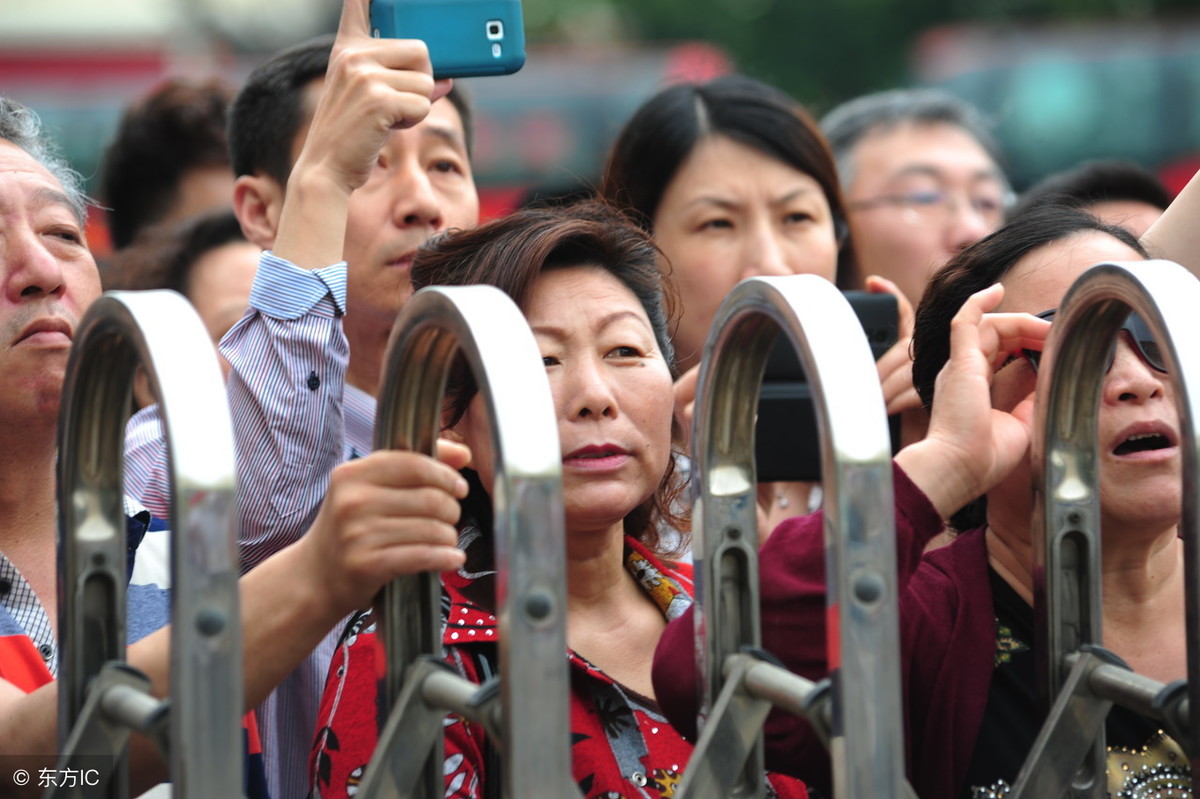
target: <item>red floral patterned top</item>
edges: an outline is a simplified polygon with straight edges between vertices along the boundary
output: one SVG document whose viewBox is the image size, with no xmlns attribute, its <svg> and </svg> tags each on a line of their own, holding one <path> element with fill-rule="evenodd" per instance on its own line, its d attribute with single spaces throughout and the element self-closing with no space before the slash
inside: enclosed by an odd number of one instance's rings
<svg viewBox="0 0 1200 799">
<path fill-rule="evenodd" d="M 659 799 L 673 796 L 693 747 L 668 724 L 654 701 L 619 684 L 578 654 L 568 650 L 571 689 L 570 710 L 573 774 L 586 799 Z M 369 612 L 353 619 L 334 656 L 321 704 L 310 762 L 312 797 L 352 797 L 376 744 L 380 725 L 377 713 L 379 667 L 384 660 Z M 449 663 L 467 679 L 485 683 L 498 660 L 496 619 L 489 609 L 476 599 L 480 582 L 491 575 L 459 571 L 443 580 L 447 613 L 443 631 L 444 652 Z M 445 754 L 446 798 L 481 799 L 498 794 L 485 792 L 489 756 L 482 727 L 459 716 L 449 716 L 446 723 Z M 670 621 L 691 605 L 692 578 L 689 564 L 663 564 L 636 540 L 626 538 L 626 567 Z M 782 799 L 802 799 L 808 795 L 802 782 L 772 774 L 769 793 Z"/>
</svg>

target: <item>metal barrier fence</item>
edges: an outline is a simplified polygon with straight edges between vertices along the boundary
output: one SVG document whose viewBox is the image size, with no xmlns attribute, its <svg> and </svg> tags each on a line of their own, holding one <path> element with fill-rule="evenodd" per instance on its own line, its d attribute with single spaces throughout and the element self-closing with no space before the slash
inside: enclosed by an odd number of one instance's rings
<svg viewBox="0 0 1200 799">
<path fill-rule="evenodd" d="M 703 692 L 700 739 L 676 795 L 688 799 L 763 795 L 761 727 L 772 706 L 806 717 L 829 740 L 837 797 L 910 797 L 904 769 L 890 441 L 874 361 L 855 315 L 836 288 L 820 277 L 794 276 L 745 280 L 728 296 L 712 326 L 699 379 L 694 427 L 698 664 Z M 68 367 L 60 427 L 60 769 L 82 754 L 121 757 L 130 729 L 148 733 L 167 752 L 176 797 L 238 796 L 242 792 L 242 659 L 237 590 L 234 459 L 227 403 L 210 341 L 186 301 L 171 292 L 108 293 L 81 320 Z M 392 711 L 359 791 L 362 796 L 442 797 L 442 729 L 447 711 L 479 721 L 503 753 L 505 796 L 553 799 L 579 795 L 570 764 L 561 471 L 555 412 L 538 349 L 518 308 L 498 289 L 478 286 L 425 289 L 408 302 L 393 331 L 378 414 L 375 446 L 433 453 L 441 423 L 444 388 L 457 352 L 472 372 L 492 428 L 500 679 L 479 687 L 442 664 L 441 588 L 436 573 L 397 580 L 383 592 L 380 627 L 387 653 L 386 698 Z M 1098 265 L 1076 280 L 1055 317 L 1056 348 L 1044 359 L 1033 445 L 1040 482 L 1034 523 L 1038 630 L 1050 715 L 1013 788 L 1013 797 L 1105 797 L 1104 720 L 1113 702 L 1160 720 L 1188 754 L 1196 781 L 1200 733 L 1189 712 L 1200 700 L 1200 521 L 1195 490 L 1184 491 L 1188 681 L 1166 685 L 1136 674 L 1101 646 L 1098 409 L 1110 348 L 1130 311 L 1138 312 L 1157 336 L 1180 409 L 1184 486 L 1196 485 L 1200 283 L 1175 263 L 1155 261 Z M 779 333 L 788 337 L 806 369 L 819 419 L 825 496 L 827 601 L 838 622 L 830 625 L 831 676 L 816 685 L 746 651 L 759 645 L 754 414 L 767 353 Z M 173 480 L 173 616 L 170 702 L 149 697 L 145 678 L 125 666 L 125 537 L 120 456 L 137 366 L 144 366 L 162 404 Z M 126 797 L 128 781 L 119 774 L 103 795 Z"/>
<path fill-rule="evenodd" d="M 108 293 L 95 302 L 79 323 L 68 365 L 59 428 L 58 496 L 59 512 L 59 769 L 70 768 L 76 755 L 105 755 L 121 761 L 130 729 L 150 734 L 167 756 L 175 797 L 241 796 L 243 788 L 242 719 L 244 711 L 236 536 L 235 470 L 232 432 L 224 386 L 211 340 L 191 305 L 174 291 Z M 170 700 L 162 703 L 149 695 L 147 680 L 126 665 L 126 529 L 122 485 L 123 442 L 137 366 L 143 366 L 161 403 L 172 478 L 172 610 Z M 127 776 L 121 766 L 103 795 L 122 798 L 128 794 Z M 54 796 L 84 796 L 82 788 L 58 788 Z M 87 787 L 89 798 L 98 796 L 99 787 Z"/>
<path fill-rule="evenodd" d="M 890 437 L 881 390 L 868 342 L 850 305 L 833 284 L 815 275 L 755 278 L 739 283 L 717 312 L 705 349 L 698 385 L 693 438 L 695 481 L 699 494 L 693 515 L 697 572 L 696 649 L 702 687 L 701 738 L 685 773 L 680 795 L 694 797 L 762 796 L 761 727 L 772 704 L 806 717 L 824 734 L 833 755 L 835 791 L 842 797 L 891 797 L 908 793 L 904 770 Z M 754 445 L 755 410 L 768 353 L 778 333 L 786 335 L 799 355 L 813 390 L 821 440 L 825 500 L 827 599 L 838 620 L 830 625 L 831 677 L 827 684 L 815 685 L 742 651 L 759 645 L 756 496 Z"/>
<path fill-rule="evenodd" d="M 1181 266 L 1168 261 L 1099 264 L 1082 275 L 1066 294 L 1054 320 L 1057 347 L 1043 362 L 1049 379 L 1040 379 L 1034 439 L 1034 465 L 1041 468 L 1033 526 L 1035 558 L 1034 583 L 1043 686 L 1050 713 L 1013 789 L 1013 797 L 1106 797 L 1104 720 L 1114 702 L 1161 722 L 1190 758 L 1193 785 L 1200 785 L 1200 729 L 1188 709 L 1200 706 L 1200 555 L 1196 489 L 1200 375 L 1200 283 Z M 1110 349 L 1131 310 L 1148 323 L 1165 357 L 1169 380 L 1179 409 L 1184 492 L 1181 532 L 1185 544 L 1188 681 L 1165 685 L 1133 672 L 1115 655 L 1102 648 L 1101 555 L 1097 420 Z"/>
<path fill-rule="evenodd" d="M 555 411 L 540 353 L 522 313 L 505 293 L 491 286 L 425 288 L 406 303 L 392 334 L 376 425 L 376 448 L 401 448 L 432 454 L 441 425 L 443 396 L 455 353 L 461 351 L 474 377 L 491 426 L 495 478 L 492 490 L 501 676 L 497 684 L 474 685 L 442 666 L 440 583 L 434 573 L 399 579 L 385 589 L 380 627 L 387 653 L 386 696 L 391 713 L 360 788 L 359 796 L 443 797 L 445 793 L 442 756 L 443 719 L 448 710 L 482 723 L 504 756 L 504 796 L 534 799 L 564 799 L 580 795 L 572 777 L 569 746 L 564 531 L 560 452 Z"/>
</svg>

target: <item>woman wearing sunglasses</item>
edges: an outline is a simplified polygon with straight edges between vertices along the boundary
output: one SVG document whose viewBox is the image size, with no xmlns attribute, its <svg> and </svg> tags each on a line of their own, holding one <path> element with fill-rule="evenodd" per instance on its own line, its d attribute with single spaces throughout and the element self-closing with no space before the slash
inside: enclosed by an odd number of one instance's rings
<svg viewBox="0 0 1200 799">
<path fill-rule="evenodd" d="M 1098 262 L 1142 260 L 1147 254 L 1130 234 L 1080 211 L 1051 209 L 1030 212 L 960 253 L 931 283 L 916 316 L 914 382 L 932 415 L 930 435 L 897 455 L 895 477 L 900 585 L 902 658 L 910 779 L 922 799 L 1002 797 L 1008 793 L 1044 719 L 1036 697 L 1032 596 L 1032 476 L 1028 452 L 1038 362 L 1046 325 L 1029 317 L 1056 305 L 1080 273 Z M 1103 386 L 1099 418 L 1104 642 L 1138 672 L 1165 682 L 1186 677 L 1183 553 L 1177 530 L 1181 514 L 1180 422 L 1161 359 L 1141 320 L 1133 317 L 1119 336 Z M 814 678 L 826 674 L 821 517 L 816 514 L 783 522 L 761 551 L 763 646 L 796 672 Z M 1192 796 L 1187 761 L 1181 749 L 1151 720 L 1115 707 L 1107 721 L 1109 796 Z M 777 712 L 767 727 L 769 763 L 828 789 L 824 752 L 803 723 Z M 655 663 L 657 694 L 678 727 L 694 712 L 694 692 L 668 664 L 691 653 L 687 617 L 664 634 Z M 945 529 L 951 542 L 941 547 L 929 546 Z M 997 326 L 991 333 L 979 323 L 990 318 Z"/>
</svg>

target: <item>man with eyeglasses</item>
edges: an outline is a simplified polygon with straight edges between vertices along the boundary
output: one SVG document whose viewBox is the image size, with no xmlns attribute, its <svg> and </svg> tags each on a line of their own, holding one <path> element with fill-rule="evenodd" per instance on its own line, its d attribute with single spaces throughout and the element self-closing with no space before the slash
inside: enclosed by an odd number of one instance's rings
<svg viewBox="0 0 1200 799">
<path fill-rule="evenodd" d="M 919 302 L 929 277 L 957 251 L 999 228 L 1014 197 L 1001 167 L 998 148 L 977 110 L 945 91 L 931 89 L 885 91 L 856 98 L 832 110 L 820 123 L 835 154 L 849 215 L 850 232 L 863 275 L 878 275 L 892 280 L 915 306 Z"/>
</svg>

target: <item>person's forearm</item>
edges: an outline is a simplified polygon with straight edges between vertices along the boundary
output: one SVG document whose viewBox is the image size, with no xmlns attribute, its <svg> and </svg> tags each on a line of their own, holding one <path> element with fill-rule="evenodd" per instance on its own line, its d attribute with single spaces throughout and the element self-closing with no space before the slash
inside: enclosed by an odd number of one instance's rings
<svg viewBox="0 0 1200 799">
<path fill-rule="evenodd" d="M 245 654 L 245 698 L 247 709 L 255 707 L 312 652 L 324 637 L 346 614 L 346 610 L 333 607 L 309 581 L 298 579 L 297 575 L 317 573 L 298 566 L 303 555 L 298 544 L 284 549 L 243 577 L 241 587 L 243 650 Z"/>
<path fill-rule="evenodd" d="M 245 712 L 258 706 L 283 678 L 293 671 L 345 614 L 324 600 L 321 593 L 299 575 L 317 573 L 310 567 L 306 568 L 300 565 L 305 554 L 297 544 L 280 551 L 239 580 Z M 128 648 L 129 663 L 142 671 L 150 679 L 152 694 L 167 697 L 170 689 L 170 626 L 160 629 Z"/>
<path fill-rule="evenodd" d="M 282 208 L 274 248 L 275 254 L 303 268 L 318 269 L 342 260 L 350 191 L 327 179 L 314 169 L 309 169 L 302 160 L 297 162 L 287 186 L 287 196 Z"/>
<path fill-rule="evenodd" d="M 0 771 L 0 796 L 37 796 L 41 792 L 26 785 L 29 794 L 21 793 L 21 788 L 12 783 L 13 773 L 19 768 L 36 775 L 41 768 L 54 768 L 57 749 L 56 731 L 57 705 L 57 684 L 50 683 L 27 695 L 11 683 L 0 681 L 0 754 L 4 754 L 6 767 Z"/>
<path fill-rule="evenodd" d="M 953 462 L 944 457 L 935 445 L 926 439 L 904 448 L 894 457 L 894 461 L 926 496 L 942 518 L 947 519 L 982 493 L 977 486 L 964 480 L 961 470 L 954 468 Z"/>
<path fill-rule="evenodd" d="M 1200 172 L 1198 172 L 1180 192 L 1163 214 L 1143 235 L 1140 241 L 1152 257 L 1162 257 L 1178 262 L 1200 278 Z"/>
<path fill-rule="evenodd" d="M 345 614 L 322 599 L 322 593 L 296 575 L 316 573 L 300 565 L 305 554 L 296 544 L 283 550 L 239 580 L 244 686 L 244 708 L 247 712 L 257 706 L 316 646 L 324 636 Z M 152 694 L 167 697 L 170 689 L 170 626 L 161 629 L 129 647 L 128 656 L 130 664 L 142 671 L 150 679 Z"/>
<path fill-rule="evenodd" d="M 58 757 L 57 724 L 58 682 L 51 682 L 27 695 L 10 684 L 0 681 L 0 753 L 5 756 L 5 768 L 0 771 L 0 795 L 16 797 L 39 797 L 43 791 L 39 780 L 33 778 L 23 787 L 11 782 L 15 772 L 20 768 L 35 776 L 43 769 L 55 769 Z M 152 743 L 141 735 L 131 735 L 129 745 L 130 779 L 135 793 L 141 793 L 168 779 L 167 766 Z"/>
<path fill-rule="evenodd" d="M 304 555 L 294 546 L 278 554 L 240 581 L 241 597 L 244 691 L 244 709 L 248 711 L 258 705 L 311 651 L 344 614 L 330 606 L 309 584 L 295 578 L 301 571 L 299 562 Z M 0 680 L 0 753 L 9 758 L 8 767 L 0 775 L 0 795 L 24 796 L 11 781 L 13 771 L 22 768 L 34 775 L 44 768 L 54 769 L 58 754 L 57 727 L 58 682 L 50 682 L 28 695 Z M 128 664 L 144 673 L 151 683 L 151 693 L 163 699 L 170 694 L 170 627 L 163 628 L 127 648 Z M 130 737 L 129 754 L 131 782 L 138 794 L 169 778 L 168 767 L 151 741 L 137 734 Z M 35 787 L 30 796 L 38 796 L 42 791 Z"/>
</svg>

